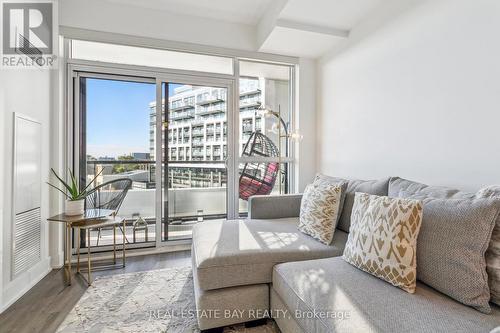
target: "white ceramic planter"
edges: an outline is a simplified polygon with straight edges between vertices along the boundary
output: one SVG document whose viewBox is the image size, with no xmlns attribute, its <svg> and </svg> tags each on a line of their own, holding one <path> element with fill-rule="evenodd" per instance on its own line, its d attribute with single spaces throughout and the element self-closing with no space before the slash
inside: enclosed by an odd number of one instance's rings
<svg viewBox="0 0 500 333">
<path fill-rule="evenodd" d="M 65 210 L 65 214 L 69 216 L 82 215 L 84 212 L 84 206 L 85 200 L 80 200 L 74 201 L 66 200 Z"/>
</svg>

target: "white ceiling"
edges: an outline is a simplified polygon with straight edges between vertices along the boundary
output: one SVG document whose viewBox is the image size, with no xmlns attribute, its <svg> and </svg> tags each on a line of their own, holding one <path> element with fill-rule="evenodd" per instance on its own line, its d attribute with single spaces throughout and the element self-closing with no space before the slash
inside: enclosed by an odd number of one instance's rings
<svg viewBox="0 0 500 333">
<path fill-rule="evenodd" d="M 256 25 L 266 10 L 273 0 L 107 0 L 105 1 L 116 3 L 123 4 L 152 9 L 167 11 L 180 14 L 207 18 L 219 20 L 227 22 L 240 23 L 250 25 Z"/>
<path fill-rule="evenodd" d="M 376 8 L 382 4 L 385 0 L 139 0 L 103 0 L 116 4 L 134 6 L 184 15 L 240 24 L 255 28 L 256 51 L 267 52 L 303 57 L 315 58 L 319 57 L 336 45 L 340 44 L 349 36 L 349 32 Z"/>
<path fill-rule="evenodd" d="M 280 18 L 313 25 L 339 29 L 350 30 L 363 18 L 371 11 L 383 2 L 383 0 L 314 0 L 310 1 L 296 0 L 289 0 L 280 15 Z"/>
</svg>

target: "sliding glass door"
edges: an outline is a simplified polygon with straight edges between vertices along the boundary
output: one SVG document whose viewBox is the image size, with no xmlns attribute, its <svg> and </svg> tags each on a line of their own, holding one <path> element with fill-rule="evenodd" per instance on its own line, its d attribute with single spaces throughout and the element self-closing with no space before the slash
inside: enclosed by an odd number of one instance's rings
<svg viewBox="0 0 500 333">
<path fill-rule="evenodd" d="M 126 178 L 132 180 L 132 186 L 118 207 L 118 213 L 127 219 L 125 234 L 127 247 L 161 246 L 169 241 L 190 240 L 194 224 L 205 221 L 234 217 L 230 212 L 234 204 L 228 198 L 234 198 L 235 169 L 227 166 L 234 165 L 232 119 L 232 102 L 233 81 L 180 75 L 158 79 L 83 72 L 78 72 L 74 80 L 75 92 L 75 134 L 74 154 L 77 158 L 79 175 L 82 185 L 93 181 L 93 186 L 104 186 L 109 193 L 120 191 L 114 185 L 116 180 Z M 91 231 L 91 245 L 105 248 L 111 244 L 113 235 L 112 230 Z M 86 237 L 82 234 L 82 246 L 86 246 Z"/>
<path fill-rule="evenodd" d="M 161 157 L 156 175 L 162 179 L 162 191 L 157 195 L 161 202 L 161 211 L 162 223 L 156 227 L 161 237 L 157 240 L 160 244 L 166 241 L 190 239 L 193 226 L 198 222 L 228 218 L 228 191 L 232 182 L 228 176 L 228 167 L 230 158 L 229 133 L 231 126 L 228 122 L 231 106 L 229 95 L 231 83 L 182 77 L 173 77 L 168 80 L 159 80 L 157 86 L 160 104 L 155 105 L 155 115 L 150 117 L 161 118 L 161 124 L 158 123 L 154 132 L 156 155 Z M 162 145 L 155 143 L 161 140 Z"/>
<path fill-rule="evenodd" d="M 79 73 L 75 83 L 78 94 L 76 101 L 78 114 L 75 118 L 75 125 L 79 128 L 75 142 L 75 152 L 79 157 L 79 174 L 81 187 L 93 182 L 92 186 L 104 186 L 106 196 L 110 198 L 122 191 L 117 180 L 125 178 L 130 179 L 132 185 L 122 202 L 116 203 L 116 208 L 127 221 L 127 227 L 125 231 L 126 243 L 130 246 L 155 246 L 155 198 L 156 184 L 154 176 L 155 172 L 155 161 L 150 152 L 150 125 L 149 105 L 156 99 L 156 85 L 153 79 L 89 73 Z M 113 243 L 113 229 L 102 229 L 91 232 L 90 245 L 105 248 Z M 87 245 L 85 235 L 81 235 L 82 247 Z M 123 235 L 120 231 L 117 235 L 121 244 Z M 98 204 L 105 204 L 104 199 Z"/>
</svg>

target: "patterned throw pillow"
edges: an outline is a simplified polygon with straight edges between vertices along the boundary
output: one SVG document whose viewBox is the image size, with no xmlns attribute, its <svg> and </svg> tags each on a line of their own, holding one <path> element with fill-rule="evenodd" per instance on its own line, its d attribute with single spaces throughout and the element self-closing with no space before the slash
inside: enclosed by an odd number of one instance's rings
<svg viewBox="0 0 500 333">
<path fill-rule="evenodd" d="M 298 229 L 302 232 L 313 237 L 326 245 L 330 245 L 332 241 L 336 223 L 339 212 L 342 190 L 341 186 L 331 184 L 324 182 L 314 182 L 306 187 L 301 201 L 300 218 Z"/>
<path fill-rule="evenodd" d="M 416 286 L 416 251 L 417 237 L 420 229 L 422 218 L 422 206 L 421 201 L 372 195 L 357 192 L 355 196 L 352 213 L 350 231 L 343 255 L 343 260 L 410 293 L 414 293 Z"/>
<path fill-rule="evenodd" d="M 348 185 L 349 184 L 348 180 L 343 179 L 329 176 L 321 174 L 318 173 L 315 177 L 313 183 L 324 182 L 325 182 L 331 185 L 337 185 L 341 187 L 341 195 L 339 205 L 339 209 L 335 223 L 335 228 L 338 226 L 341 218 L 347 191 Z"/>
</svg>

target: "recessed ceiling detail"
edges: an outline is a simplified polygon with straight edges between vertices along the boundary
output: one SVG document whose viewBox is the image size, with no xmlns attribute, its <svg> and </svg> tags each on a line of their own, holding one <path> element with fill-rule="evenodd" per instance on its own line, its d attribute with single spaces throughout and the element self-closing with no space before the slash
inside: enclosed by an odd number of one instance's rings
<svg viewBox="0 0 500 333">
<path fill-rule="evenodd" d="M 237 0 L 103 0 L 111 3 L 145 8 L 172 13 L 178 15 L 196 17 L 242 25 L 255 32 L 255 51 L 266 52 L 302 57 L 316 58 L 322 55 L 350 36 L 350 31 L 371 12 L 383 3 L 384 0 Z M 221 38 L 225 38 L 222 31 Z"/>
</svg>

